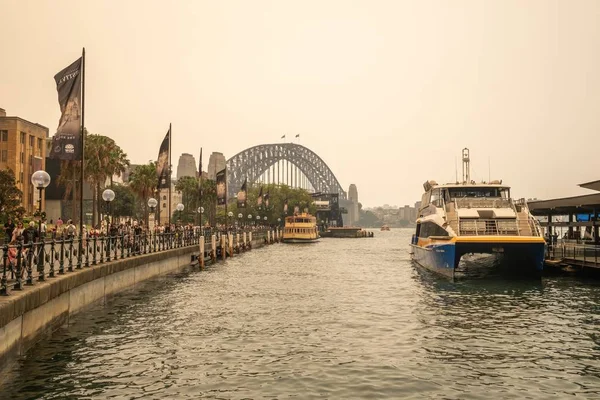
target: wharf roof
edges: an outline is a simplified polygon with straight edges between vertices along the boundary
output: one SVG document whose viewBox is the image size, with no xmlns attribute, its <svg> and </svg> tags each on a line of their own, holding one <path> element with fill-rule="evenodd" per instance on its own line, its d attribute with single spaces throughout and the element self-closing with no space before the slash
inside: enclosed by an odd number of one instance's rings
<svg viewBox="0 0 600 400">
<path fill-rule="evenodd" d="M 530 212 L 536 216 L 542 216 L 552 214 L 556 215 L 563 214 L 572 214 L 593 212 L 595 209 L 600 211 L 600 193 L 596 193 L 592 194 L 546 200 L 529 201 L 528 204 Z"/>
</svg>

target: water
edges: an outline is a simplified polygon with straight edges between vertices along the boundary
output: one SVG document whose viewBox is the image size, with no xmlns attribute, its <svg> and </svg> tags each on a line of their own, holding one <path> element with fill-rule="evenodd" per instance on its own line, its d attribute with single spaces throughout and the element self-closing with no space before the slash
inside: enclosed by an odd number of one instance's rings
<svg viewBox="0 0 600 400">
<path fill-rule="evenodd" d="M 442 398 L 446 399 L 515 398 L 545 399 L 571 397 L 600 398 L 600 281 L 586 281 L 569 278 L 545 278 L 541 281 L 484 281 L 453 283 L 421 271 L 411 264 L 408 251 L 411 230 L 376 232 L 375 239 L 327 239 L 311 246 L 277 245 L 253 251 L 206 269 L 154 280 L 77 316 L 66 326 L 38 344 L 3 373 L 0 398 L 37 398 L 190 399 L 199 397 L 229 399 L 270 398 Z"/>
</svg>

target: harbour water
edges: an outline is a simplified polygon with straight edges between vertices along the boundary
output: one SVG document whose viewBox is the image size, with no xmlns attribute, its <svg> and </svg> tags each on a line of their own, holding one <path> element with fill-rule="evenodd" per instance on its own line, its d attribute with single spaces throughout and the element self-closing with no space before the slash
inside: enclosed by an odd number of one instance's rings
<svg viewBox="0 0 600 400">
<path fill-rule="evenodd" d="M 310 245 L 276 245 L 259 249 L 208 267 L 205 271 L 193 271 L 151 281 L 83 312 L 65 326 L 39 343 L 3 371 L 0 395 L 3 399 L 111 398 L 115 399 L 212 398 L 230 399 L 271 398 L 348 398 L 541 399 L 573 397 L 600 398 L 600 281 L 548 276 L 540 280 L 469 281 L 453 283 L 415 268 L 408 255 L 411 230 L 394 230 L 376 233 L 373 239 L 325 239 Z"/>
</svg>

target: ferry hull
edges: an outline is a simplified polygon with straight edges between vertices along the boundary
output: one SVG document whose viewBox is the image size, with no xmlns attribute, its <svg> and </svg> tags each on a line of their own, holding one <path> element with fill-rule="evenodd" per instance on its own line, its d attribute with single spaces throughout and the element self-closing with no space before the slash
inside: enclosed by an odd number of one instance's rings
<svg viewBox="0 0 600 400">
<path fill-rule="evenodd" d="M 305 239 L 303 238 L 283 238 L 282 241 L 284 243 L 313 243 L 318 241 L 320 239 L 318 238 Z"/>
<path fill-rule="evenodd" d="M 481 277 L 497 273 L 512 276 L 540 276 L 543 270 L 545 247 L 544 241 L 538 238 L 534 238 L 529 241 L 520 238 L 511 240 L 510 238 L 492 239 L 480 238 L 456 238 L 453 242 L 436 244 L 426 246 L 412 245 L 412 257 L 415 262 L 425 268 L 446 276 L 454 278 L 467 277 Z"/>
</svg>

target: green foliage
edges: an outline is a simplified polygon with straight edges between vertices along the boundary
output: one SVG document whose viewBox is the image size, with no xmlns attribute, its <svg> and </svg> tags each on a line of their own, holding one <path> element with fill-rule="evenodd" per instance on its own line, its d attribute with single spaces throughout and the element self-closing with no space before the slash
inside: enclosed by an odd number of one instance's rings
<svg viewBox="0 0 600 400">
<path fill-rule="evenodd" d="M 12 170 L 8 169 L 0 171 L 0 220 L 2 223 L 6 222 L 8 217 L 15 219 L 21 219 L 25 212 L 25 209 L 21 206 L 22 192 L 17 188 L 14 174 Z"/>
<path fill-rule="evenodd" d="M 138 202 L 142 207 L 144 218 L 148 223 L 148 216 L 149 208 L 146 201 L 153 195 L 158 183 L 158 176 L 156 170 L 156 162 L 151 162 L 147 164 L 138 166 L 131 174 L 130 177 L 129 185 L 135 194 Z"/>
<path fill-rule="evenodd" d="M 277 224 L 277 218 L 284 219 L 285 215 L 283 211 L 285 200 L 288 199 L 288 210 L 287 215 L 293 215 L 295 205 L 299 207 L 300 212 L 304 212 L 304 208 L 308 208 L 309 213 L 314 215 L 316 210 L 310 193 L 303 189 L 297 189 L 284 185 L 263 185 L 263 196 L 269 193 L 269 208 L 265 207 L 264 201 L 261 207 L 257 207 L 257 201 L 260 191 L 260 185 L 255 185 L 248 190 L 247 205 L 245 209 L 238 210 L 237 205 L 237 201 L 232 199 L 227 211 L 232 211 L 236 221 L 240 212 L 243 214 L 243 221 L 248 222 L 249 213 L 253 216 L 252 220 L 255 221 L 257 215 L 261 217 L 261 222 L 264 223 L 264 216 L 267 216 L 267 224 Z"/>
<path fill-rule="evenodd" d="M 112 215 L 116 218 L 123 217 L 134 216 L 136 212 L 136 199 L 135 194 L 131 187 L 127 186 L 119 185 L 113 185 L 112 189 L 115 193 L 115 199 L 111 203 L 111 211 Z"/>
</svg>

